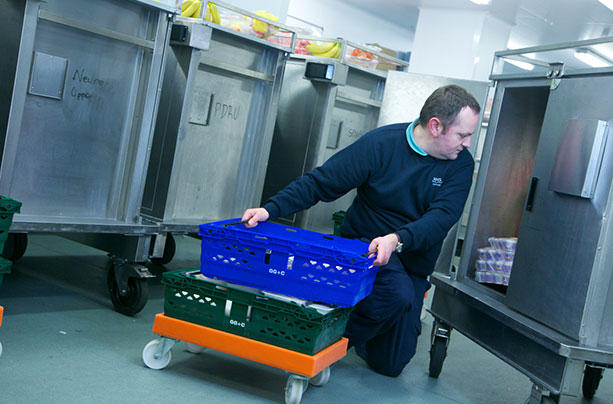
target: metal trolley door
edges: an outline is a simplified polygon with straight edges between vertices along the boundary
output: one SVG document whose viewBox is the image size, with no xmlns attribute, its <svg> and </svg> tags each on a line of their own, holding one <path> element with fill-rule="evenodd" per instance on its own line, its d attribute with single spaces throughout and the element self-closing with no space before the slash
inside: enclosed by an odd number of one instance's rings
<svg viewBox="0 0 613 404">
<path fill-rule="evenodd" d="M 350 68 L 345 86 L 336 86 L 330 90 L 336 95 L 333 101 L 326 142 L 320 145 L 321 149 L 317 157 L 316 166 L 321 165 L 337 152 L 352 143 L 369 130 L 376 128 L 385 84 L 385 76 L 380 76 L 355 68 Z M 325 233 L 333 233 L 333 227 L 332 217 L 334 212 L 347 209 L 351 204 L 356 194 L 354 190 L 336 200 L 328 203 L 321 202 L 304 212 L 297 214 L 301 227 Z"/>
<path fill-rule="evenodd" d="M 55 232 L 122 256 L 121 262 L 141 262 L 147 259 L 150 236 L 157 229 L 141 224 L 138 217 L 153 120 L 157 107 L 157 91 L 161 81 L 163 56 L 169 33 L 169 18 L 172 8 L 162 3 L 153 6 L 148 2 L 108 0 L 54 0 L 44 1 L 30 0 L 25 3 L 22 35 L 4 39 L 19 47 L 19 57 L 16 70 L 2 80 L 14 81 L 0 174 L 0 193 L 23 202 L 22 214 L 15 216 L 11 230 L 17 232 Z M 119 269 L 120 291 L 127 291 L 127 279 L 133 276 L 139 279 L 150 275 L 143 267 L 129 265 L 127 270 Z M 130 312 L 139 307 L 123 307 L 123 311 Z M 144 305 L 138 296 L 136 306 Z M 123 295 L 124 303 L 131 301 Z"/>
<path fill-rule="evenodd" d="M 263 203 L 296 178 L 324 163 L 328 158 L 357 139 L 364 133 L 376 127 L 387 72 L 370 70 L 349 63 L 335 62 L 328 59 L 309 57 L 303 58 L 295 54 L 287 64 L 271 152 L 262 199 Z M 331 234 L 333 230 L 332 216 L 335 211 L 347 209 L 355 195 L 355 190 L 330 203 L 321 202 L 306 211 L 278 220 L 281 222 L 307 229 Z M 305 69 L 309 63 L 326 63 L 335 66 L 334 80 L 324 81 L 305 77 Z"/>
<path fill-rule="evenodd" d="M 202 21 L 192 22 L 179 18 L 174 27 L 161 97 L 161 108 L 166 112 L 158 116 L 141 213 L 148 219 L 157 223 L 167 232 L 197 233 L 199 223 L 241 216 L 246 208 L 259 204 L 266 164 L 269 152 L 285 60 L 291 49 L 277 44 L 243 34 L 225 27 Z"/>
</svg>

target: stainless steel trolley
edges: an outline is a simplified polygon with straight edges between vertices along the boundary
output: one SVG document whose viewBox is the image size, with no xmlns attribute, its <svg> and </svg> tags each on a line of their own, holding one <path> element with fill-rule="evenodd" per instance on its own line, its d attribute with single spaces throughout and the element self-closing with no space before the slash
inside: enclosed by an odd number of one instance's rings
<svg viewBox="0 0 613 404">
<path fill-rule="evenodd" d="M 275 194 L 293 180 L 320 165 L 339 150 L 350 144 L 366 132 L 376 127 L 388 71 L 375 69 L 378 63 L 385 63 L 402 71 L 408 67 L 406 62 L 343 39 L 300 37 L 301 41 L 338 42 L 342 46 L 339 59 L 293 53 L 288 62 L 285 71 L 279 109 L 262 196 L 263 201 Z M 308 210 L 279 220 L 283 223 L 325 233 L 333 233 L 332 215 L 335 211 L 347 208 L 355 194 L 351 193 L 331 203 L 320 203 Z M 368 52 L 379 59 L 371 61 L 347 58 L 346 54 L 353 49 Z"/>
<path fill-rule="evenodd" d="M 608 101 L 613 90 L 613 62 L 605 56 L 613 54 L 613 37 L 592 40 L 497 52 L 491 76 L 495 94 L 461 257 L 457 266 L 448 261 L 448 274 L 433 273 L 432 282 L 436 287 L 430 311 L 435 319 L 431 339 L 430 376 L 439 377 L 446 354 L 451 330 L 456 329 L 530 378 L 534 384 L 528 402 L 532 404 L 558 402 L 560 395 L 578 395 L 582 385 L 584 397 L 592 397 L 596 392 L 603 370 L 613 365 L 613 278 L 610 263 L 613 258 L 610 217 L 613 209 L 613 143 L 610 138 L 613 109 Z M 491 284 L 480 276 L 479 249 L 488 246 L 490 237 L 518 237 L 507 284 Z M 594 68 L 577 59 L 583 52 L 599 58 L 602 67 Z M 525 62 L 531 70 L 522 70 L 509 62 Z"/>
<path fill-rule="evenodd" d="M 15 261 L 25 252 L 28 232 L 52 232 L 110 252 L 114 257 L 108 275 L 108 284 L 113 303 L 120 312 L 133 314 L 141 310 L 147 299 L 147 277 L 152 276 L 142 264 L 149 256 L 150 240 L 159 228 L 142 222 L 139 215 L 155 115 L 157 111 L 166 48 L 169 39 L 171 22 L 177 9 L 177 1 L 57 0 L 29 0 L 22 2 L 2 0 L 1 33 L 3 38 L 0 48 L 3 56 L 2 85 L 0 89 L 0 134 L 2 141 L 2 160 L 0 170 L 0 194 L 23 201 L 22 213 L 14 217 L 7 255 Z"/>
<path fill-rule="evenodd" d="M 266 20 L 271 32 L 285 36 L 287 44 L 245 33 L 246 22 L 262 17 L 222 2 L 214 1 L 221 13 L 221 25 L 204 19 L 178 17 L 173 25 L 160 103 L 161 112 L 157 117 L 141 212 L 145 218 L 159 227 L 161 235 L 156 238 L 155 249 L 164 250 L 162 264 L 171 260 L 173 252 L 172 233 L 197 234 L 200 223 L 241 216 L 245 209 L 259 204 L 276 116 L 285 63 L 294 46 L 295 34 L 291 29 L 277 22 Z M 232 28 L 231 15 L 242 25 Z"/>
</svg>

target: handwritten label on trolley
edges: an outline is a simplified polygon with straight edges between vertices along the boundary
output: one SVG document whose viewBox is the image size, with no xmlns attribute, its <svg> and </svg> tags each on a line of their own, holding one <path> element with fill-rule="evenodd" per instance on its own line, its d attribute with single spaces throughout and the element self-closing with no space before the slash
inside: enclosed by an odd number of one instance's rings
<svg viewBox="0 0 613 404">
<path fill-rule="evenodd" d="M 96 95 L 96 90 L 105 88 L 105 81 L 99 78 L 86 74 L 86 69 L 82 68 L 80 70 L 76 68 L 71 81 L 77 83 L 71 87 L 70 93 L 71 97 L 75 98 L 79 101 L 90 99 Z M 86 87 L 82 86 L 86 85 Z"/>
</svg>

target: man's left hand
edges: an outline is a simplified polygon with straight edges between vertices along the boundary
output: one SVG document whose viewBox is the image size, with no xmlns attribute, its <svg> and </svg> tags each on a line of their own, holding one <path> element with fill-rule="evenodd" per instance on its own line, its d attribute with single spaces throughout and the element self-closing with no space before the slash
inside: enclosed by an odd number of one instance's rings
<svg viewBox="0 0 613 404">
<path fill-rule="evenodd" d="M 375 266 L 382 266 L 387 264 L 392 253 L 394 252 L 399 241 L 397 236 L 393 233 L 384 236 L 375 238 L 371 242 L 369 246 L 369 258 L 376 254 L 376 258 L 373 264 Z"/>
</svg>

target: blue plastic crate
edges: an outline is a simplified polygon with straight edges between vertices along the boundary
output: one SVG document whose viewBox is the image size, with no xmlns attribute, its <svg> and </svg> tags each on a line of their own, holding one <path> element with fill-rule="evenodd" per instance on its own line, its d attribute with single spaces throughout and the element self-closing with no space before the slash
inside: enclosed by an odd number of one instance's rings
<svg viewBox="0 0 613 404">
<path fill-rule="evenodd" d="M 202 224 L 199 228 L 199 233 L 202 237 L 201 271 L 204 275 L 239 284 L 319 302 L 345 307 L 353 306 L 371 292 L 376 274 L 377 268 L 372 266 L 374 259 L 365 257 L 369 245 L 358 240 L 346 239 L 268 222 L 260 223 L 257 227 L 248 229 L 243 224 L 224 226 L 228 223 L 235 223 L 241 219 L 232 219 L 224 221 Z"/>
</svg>

